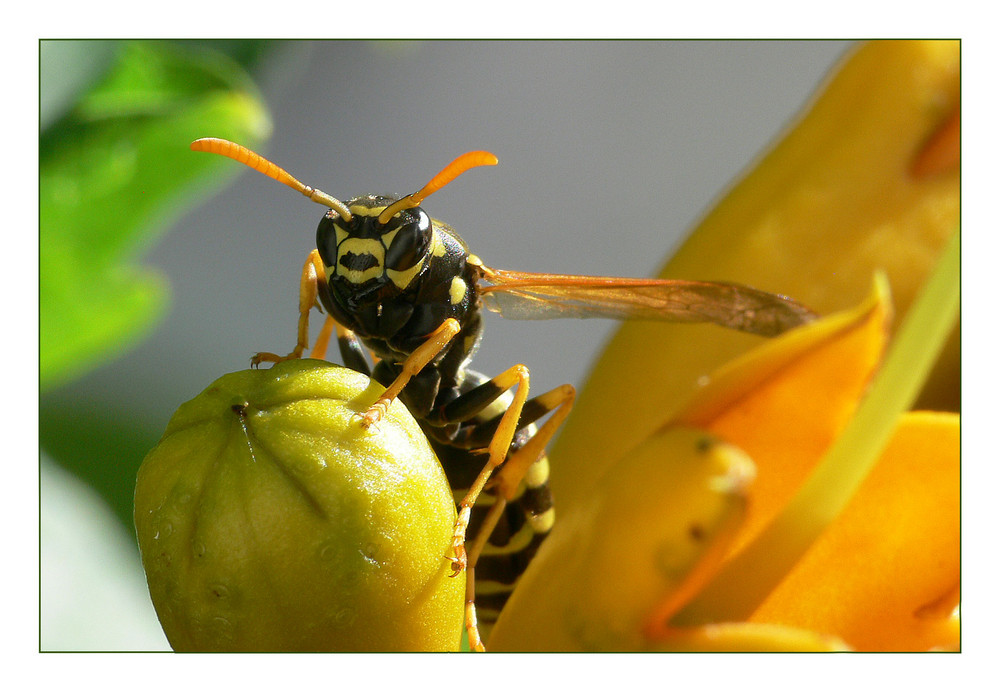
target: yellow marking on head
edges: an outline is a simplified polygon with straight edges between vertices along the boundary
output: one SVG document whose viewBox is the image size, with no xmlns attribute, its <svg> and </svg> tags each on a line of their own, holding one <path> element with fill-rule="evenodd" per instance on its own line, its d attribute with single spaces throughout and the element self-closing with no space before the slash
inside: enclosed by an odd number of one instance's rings
<svg viewBox="0 0 1000 692">
<path fill-rule="evenodd" d="M 385 206 L 379 206 L 371 207 L 361 204 L 354 204 L 349 207 L 349 210 L 353 215 L 365 217 L 377 217 L 385 208 Z"/>
<path fill-rule="evenodd" d="M 467 292 L 467 284 L 461 277 L 453 277 L 449 290 L 449 298 L 452 305 L 458 305 L 464 298 Z"/>
<path fill-rule="evenodd" d="M 338 223 L 334 223 L 335 237 L 336 242 L 338 245 L 344 241 L 349 235 L 349 232 L 345 229 Z"/>
<path fill-rule="evenodd" d="M 341 266 L 337 273 L 351 283 L 356 284 L 361 284 L 371 279 L 378 278 L 382 273 L 380 267 L 373 267 L 363 270 L 349 270 Z"/>
<path fill-rule="evenodd" d="M 342 256 L 348 252 L 351 252 L 357 255 L 365 254 L 369 254 L 373 255 L 381 266 L 384 259 L 384 247 L 379 239 L 365 238 L 348 238 L 338 244 L 338 256 Z"/>
<path fill-rule="evenodd" d="M 398 288 L 403 289 L 407 288 L 422 268 L 424 263 L 424 258 L 422 258 L 409 269 L 399 271 L 388 268 L 386 270 L 386 275 Z"/>
<path fill-rule="evenodd" d="M 384 266 L 384 247 L 378 239 L 348 238 L 338 245 L 338 256 L 336 266 L 336 273 L 352 283 L 360 284 L 370 279 L 381 276 Z M 342 265 L 340 259 L 349 253 L 359 256 L 368 255 L 373 257 L 375 261 L 373 265 L 364 269 L 351 269 Z"/>
<path fill-rule="evenodd" d="M 397 233 L 399 232 L 400 228 L 397 228 L 387 233 L 383 233 L 380 238 L 383 245 L 388 249 Z"/>
</svg>

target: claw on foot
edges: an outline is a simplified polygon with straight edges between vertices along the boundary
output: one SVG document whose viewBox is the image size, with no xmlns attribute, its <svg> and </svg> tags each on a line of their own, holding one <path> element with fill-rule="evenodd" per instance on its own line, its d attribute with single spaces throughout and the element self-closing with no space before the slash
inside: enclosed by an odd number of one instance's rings
<svg viewBox="0 0 1000 692">
<path fill-rule="evenodd" d="M 251 368 L 258 368 L 262 362 L 266 362 L 275 363 L 280 361 L 280 357 L 275 354 L 266 352 L 255 353 L 250 360 Z"/>
<path fill-rule="evenodd" d="M 388 408 L 388 404 L 378 401 L 362 413 L 355 414 L 355 417 L 364 429 L 369 429 L 377 426 L 386 413 Z"/>
<path fill-rule="evenodd" d="M 452 573 L 448 576 L 455 577 L 462 573 L 466 569 L 467 563 L 467 557 L 464 550 L 464 547 L 460 546 L 455 549 L 456 553 L 456 557 L 448 557 L 445 558 L 452 562 Z"/>
<path fill-rule="evenodd" d="M 294 351 L 284 356 L 280 356 L 276 354 L 268 352 L 260 352 L 254 355 L 251 359 L 251 368 L 258 368 L 260 364 L 265 362 L 273 365 L 287 360 L 296 359 L 301 357 L 301 352 Z"/>
<path fill-rule="evenodd" d="M 454 528 L 452 546 L 455 557 L 448 558 L 452 563 L 452 577 L 456 576 L 466 569 L 468 562 L 468 557 L 465 548 L 465 536 L 471 516 L 471 507 L 462 505 L 460 509 Z"/>
</svg>

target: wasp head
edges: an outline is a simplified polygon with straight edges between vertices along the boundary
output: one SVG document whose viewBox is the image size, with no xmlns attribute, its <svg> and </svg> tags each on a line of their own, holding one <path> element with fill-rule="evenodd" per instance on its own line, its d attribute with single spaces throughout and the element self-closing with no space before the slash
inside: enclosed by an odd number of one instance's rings
<svg viewBox="0 0 1000 692">
<path fill-rule="evenodd" d="M 424 268 L 432 237 L 432 224 L 428 215 L 418 206 L 401 209 L 382 222 L 380 215 L 397 200 L 375 194 L 351 199 L 346 205 L 350 213 L 350 219 L 346 219 L 332 208 L 320 221 L 317 231 L 317 247 L 326 269 L 327 280 L 331 285 L 355 294 L 378 295 L 381 300 L 388 294 L 398 294 L 407 289 Z"/>
</svg>

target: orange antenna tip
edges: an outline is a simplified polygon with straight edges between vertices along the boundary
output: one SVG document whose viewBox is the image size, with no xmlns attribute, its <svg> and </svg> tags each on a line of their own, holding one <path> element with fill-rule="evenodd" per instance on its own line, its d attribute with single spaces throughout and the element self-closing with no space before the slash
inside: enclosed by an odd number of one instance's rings
<svg viewBox="0 0 1000 692">
<path fill-rule="evenodd" d="M 195 140 L 190 145 L 190 150 L 217 154 L 233 159 L 301 193 L 313 201 L 332 208 L 346 221 L 350 221 L 352 217 L 346 205 L 324 192 L 303 184 L 280 167 L 244 146 L 221 138 L 208 137 Z"/>
<path fill-rule="evenodd" d="M 378 217 L 378 222 L 385 225 L 397 212 L 418 206 L 421 202 L 435 192 L 446 186 L 461 174 L 475 167 L 498 164 L 498 158 L 493 154 L 486 151 L 472 151 L 461 155 L 450 163 L 417 192 L 402 198 L 385 209 Z"/>
<path fill-rule="evenodd" d="M 486 151 L 472 151 L 461 155 L 451 162 L 419 191 L 412 196 L 418 203 L 435 192 L 444 187 L 464 172 L 479 166 L 496 165 L 499 159 L 493 154 Z"/>
</svg>

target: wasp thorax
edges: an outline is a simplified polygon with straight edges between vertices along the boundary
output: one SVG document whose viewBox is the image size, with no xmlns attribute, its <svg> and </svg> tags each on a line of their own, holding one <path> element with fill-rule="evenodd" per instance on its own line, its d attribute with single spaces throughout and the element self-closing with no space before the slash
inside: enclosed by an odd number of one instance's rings
<svg viewBox="0 0 1000 692">
<path fill-rule="evenodd" d="M 391 284 L 401 290 L 406 288 L 421 271 L 432 240 L 432 227 L 430 217 L 418 206 L 396 212 L 385 224 L 379 222 L 379 215 L 396 200 L 389 197 L 369 195 L 350 200 L 346 205 L 351 213 L 351 220 L 346 220 L 332 209 L 322 218 L 317 231 L 317 247 L 326 269 L 328 282 L 345 282 L 355 286 L 368 285 L 372 282 Z"/>
</svg>

